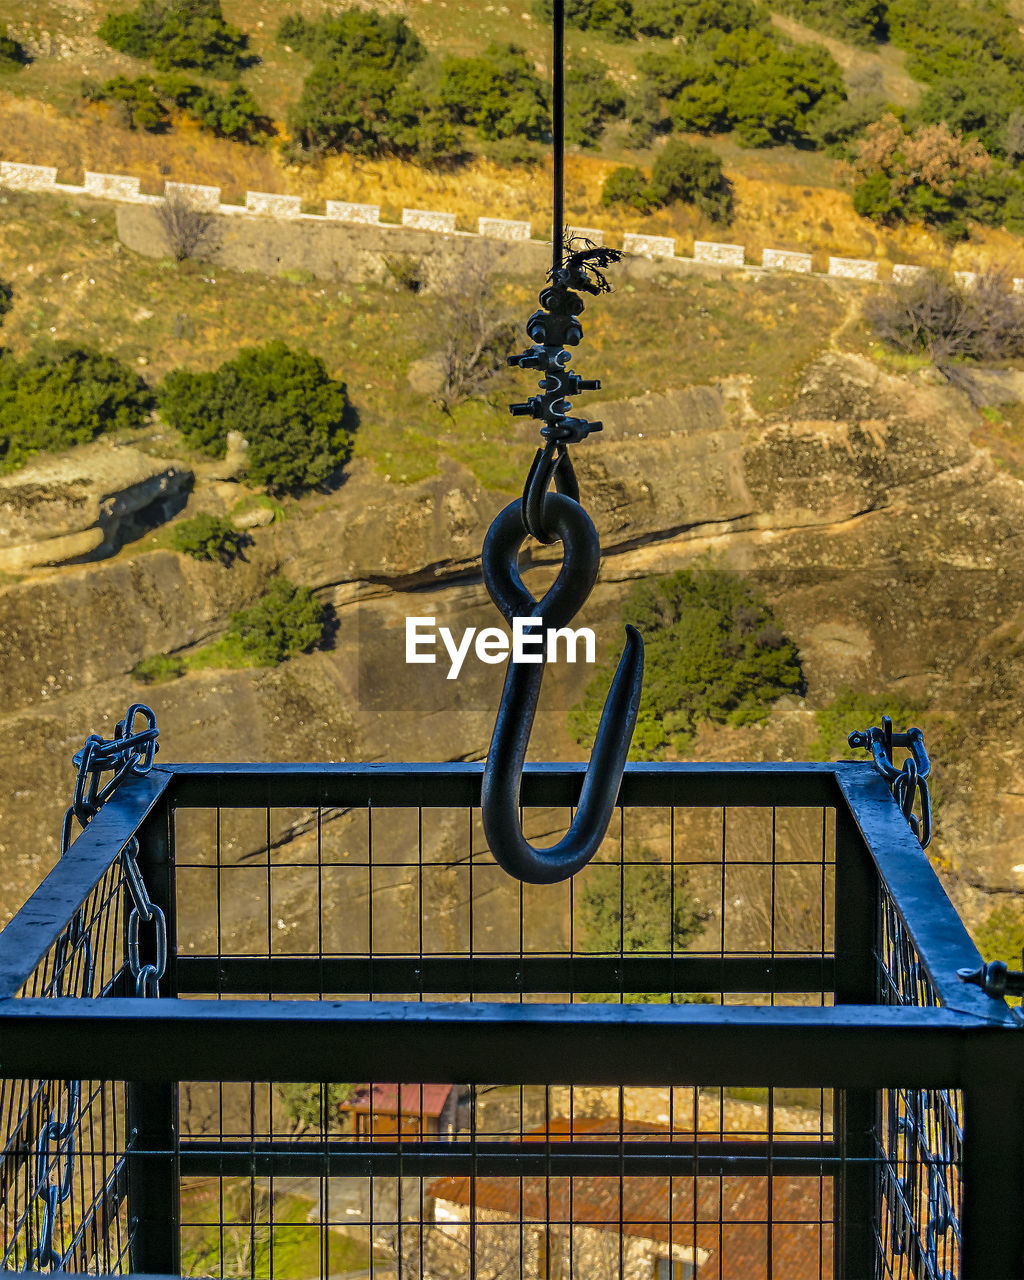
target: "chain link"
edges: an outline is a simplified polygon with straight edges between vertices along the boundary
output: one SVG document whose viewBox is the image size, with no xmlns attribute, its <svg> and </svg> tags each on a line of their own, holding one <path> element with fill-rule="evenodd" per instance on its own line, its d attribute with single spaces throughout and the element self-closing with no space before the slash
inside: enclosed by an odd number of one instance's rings
<svg viewBox="0 0 1024 1280">
<path fill-rule="evenodd" d="M 73 802 L 64 814 L 61 837 L 61 857 L 67 854 L 76 835 L 75 826 L 83 830 L 129 772 L 140 776 L 151 770 L 158 745 L 155 713 L 143 704 L 132 704 L 110 741 L 92 733 L 72 759 L 77 769 Z M 54 1246 L 54 1233 L 60 1208 L 72 1195 L 76 1153 L 76 1136 L 81 1096 L 81 1081 L 65 1081 L 67 1097 L 63 1121 L 58 1108 L 50 1108 L 36 1142 L 34 1199 L 40 1203 L 36 1245 L 28 1247 L 23 1272 L 46 1268 L 61 1269 L 62 1256 Z M 127 961 L 138 996 L 155 996 L 166 967 L 167 944 L 165 915 L 149 898 L 137 861 L 139 843 L 134 836 L 121 852 L 122 871 L 133 905 L 127 921 Z M 56 997 L 92 995 L 95 970 L 93 947 L 86 925 L 84 904 L 55 943 L 53 992 Z M 153 924 L 155 962 L 142 964 L 139 935 L 141 923 Z"/>
</svg>

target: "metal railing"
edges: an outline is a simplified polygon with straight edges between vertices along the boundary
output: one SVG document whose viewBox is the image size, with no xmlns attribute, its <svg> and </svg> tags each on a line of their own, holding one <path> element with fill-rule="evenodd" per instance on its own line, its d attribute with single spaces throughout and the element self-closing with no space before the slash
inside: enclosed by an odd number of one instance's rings
<svg viewBox="0 0 1024 1280">
<path fill-rule="evenodd" d="M 1024 1273 L 1021 1034 L 1008 1007 L 955 977 L 980 959 L 884 781 L 871 765 L 667 765 L 629 765 L 610 832 L 593 863 L 564 885 L 524 886 L 494 867 L 480 831 L 480 765 L 313 766 L 171 765 L 125 781 L 0 936 L 0 1192 L 3 1269 L 299 1277 L 360 1273 L 410 1280 L 560 1280 L 757 1279 L 1005 1280 Z M 567 826 L 583 766 L 537 765 L 523 775 L 523 830 L 535 840 Z M 141 928 L 125 850 L 136 840 L 144 892 L 166 922 L 166 966 L 158 930 Z M 140 972 L 160 998 L 138 999 Z"/>
</svg>

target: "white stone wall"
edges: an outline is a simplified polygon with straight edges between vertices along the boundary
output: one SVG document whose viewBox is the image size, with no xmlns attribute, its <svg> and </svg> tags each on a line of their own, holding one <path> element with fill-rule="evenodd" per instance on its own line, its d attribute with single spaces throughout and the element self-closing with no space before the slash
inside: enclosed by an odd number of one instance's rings
<svg viewBox="0 0 1024 1280">
<path fill-rule="evenodd" d="M 744 246 L 739 245 L 710 242 L 695 241 L 693 257 L 695 261 L 720 265 L 739 267 L 744 266 Z"/>
<path fill-rule="evenodd" d="M 87 194 L 106 198 L 135 201 L 140 199 L 140 178 L 86 171 L 84 175 L 84 189 Z"/>
<path fill-rule="evenodd" d="M 831 276 L 873 281 L 878 280 L 878 262 L 871 260 L 831 257 L 829 259 L 828 272 Z"/>
<path fill-rule="evenodd" d="M 301 197 L 271 193 L 246 191 L 245 209 L 250 213 L 283 218 L 293 218 L 301 215 Z"/>
<path fill-rule="evenodd" d="M 892 270 L 892 279 L 894 283 L 903 284 L 910 284 L 925 274 L 926 269 L 920 266 L 905 264 L 894 264 Z"/>
<path fill-rule="evenodd" d="M 330 219 L 348 223 L 367 225 L 380 225 L 380 207 L 376 205 L 327 200 L 325 206 L 325 216 Z"/>
<path fill-rule="evenodd" d="M 953 273 L 955 282 L 963 288 L 968 290 L 974 287 L 977 282 L 977 273 L 970 271 L 956 271 Z"/>
<path fill-rule="evenodd" d="M 530 222 L 509 220 L 490 217 L 478 217 L 478 234 L 482 237 L 508 241 L 526 241 L 530 239 L 531 227 Z"/>
<path fill-rule="evenodd" d="M 675 257 L 675 239 L 668 237 L 662 237 L 632 233 L 625 233 L 623 237 L 623 252 L 652 259 L 661 259 Z"/>
<path fill-rule="evenodd" d="M 56 183 L 56 167 L 25 164 L 3 161 L 0 165 L 0 184 L 9 188 L 25 190 L 43 190 L 52 189 Z"/>
<path fill-rule="evenodd" d="M 762 252 L 762 266 L 766 268 L 803 273 L 812 273 L 812 256 L 806 253 L 765 248 Z"/>
<path fill-rule="evenodd" d="M 568 235 L 582 239 L 590 240 L 596 246 L 604 246 L 606 239 L 606 235 L 605 231 L 601 229 L 569 225 L 565 228 Z"/>
<path fill-rule="evenodd" d="M 165 198 L 172 201 L 179 201 L 194 209 L 210 212 L 214 212 L 220 207 L 221 189 L 217 187 L 167 181 L 164 185 Z"/>
<path fill-rule="evenodd" d="M 402 226 L 445 234 L 453 234 L 456 230 L 456 219 L 454 214 L 435 211 L 412 209 L 402 209 Z"/>
</svg>

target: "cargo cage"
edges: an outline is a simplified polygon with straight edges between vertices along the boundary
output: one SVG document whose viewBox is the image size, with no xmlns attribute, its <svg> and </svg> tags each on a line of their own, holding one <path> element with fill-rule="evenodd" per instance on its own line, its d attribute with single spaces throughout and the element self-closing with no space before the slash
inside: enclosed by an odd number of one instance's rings
<svg viewBox="0 0 1024 1280">
<path fill-rule="evenodd" d="M 213 1276 L 372 1276 L 379 1280 L 824 1280 L 1005 1280 L 1023 1274 L 1022 1036 L 1012 1009 L 955 976 L 981 959 L 883 779 L 870 763 L 740 765 L 630 764 L 609 833 L 595 861 L 567 884 L 523 886 L 494 865 L 480 833 L 480 765 L 167 765 L 125 780 L 0 936 L 0 1269 Z M 522 781 L 523 822 L 534 841 L 564 830 L 582 785 L 583 765 L 530 765 Z"/>
</svg>

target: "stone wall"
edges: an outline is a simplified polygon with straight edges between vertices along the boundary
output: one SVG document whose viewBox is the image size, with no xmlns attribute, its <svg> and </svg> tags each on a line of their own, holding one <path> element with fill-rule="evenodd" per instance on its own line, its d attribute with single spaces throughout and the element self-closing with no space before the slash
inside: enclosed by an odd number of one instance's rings
<svg viewBox="0 0 1024 1280">
<path fill-rule="evenodd" d="M 249 218 L 260 219 L 265 226 L 256 237 L 243 233 L 234 239 L 254 249 L 260 237 L 266 238 L 266 221 L 374 228 L 384 232 L 405 230 L 448 237 L 462 233 L 472 239 L 502 240 L 510 244 L 542 246 L 543 241 L 533 239 L 531 222 L 487 216 L 478 218 L 474 232 L 459 233 L 455 214 L 436 210 L 402 209 L 400 224 L 382 223 L 380 206 L 326 199 L 323 213 L 302 213 L 302 197 L 278 193 L 247 191 L 244 205 L 222 205 L 220 187 L 167 181 L 163 197 L 142 195 L 138 176 L 85 172 L 82 187 L 57 181 L 57 167 L 0 161 L 0 186 L 15 190 L 43 191 L 69 195 L 84 195 L 136 205 L 156 205 L 166 198 L 185 201 L 195 208 L 228 216 L 238 226 Z M 621 236 L 621 249 L 630 258 L 650 263 L 672 261 L 722 268 L 747 269 L 745 245 L 695 241 L 692 256 L 677 253 L 674 238 L 627 232 Z M 381 275 L 380 256 L 384 242 L 379 240 L 345 271 L 333 250 L 327 255 L 333 261 L 313 273 L 338 278 L 363 279 Z M 762 251 L 761 269 L 809 274 L 814 270 L 810 253 L 765 247 Z M 876 260 L 830 256 L 826 274 L 835 277 L 871 282 L 880 280 L 879 264 Z M 890 272 L 894 283 L 908 284 L 919 278 L 925 268 L 895 263 Z M 603 246 L 608 242 L 607 232 L 600 228 L 567 226 L 567 233 Z M 282 265 L 283 260 L 270 254 L 270 271 L 305 267 L 302 262 Z M 418 235 L 400 250 L 424 255 L 424 240 Z M 971 288 L 977 276 L 971 271 L 954 272 L 957 282 Z M 138 239 L 140 224 L 132 223 L 128 234 Z M 1014 290 L 1024 293 L 1024 279 L 1013 280 Z M 387 237 L 387 251 L 394 252 L 394 237 Z M 233 252 L 217 258 L 230 265 Z M 269 256 L 257 250 L 257 259 Z"/>
</svg>

